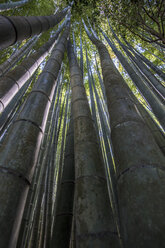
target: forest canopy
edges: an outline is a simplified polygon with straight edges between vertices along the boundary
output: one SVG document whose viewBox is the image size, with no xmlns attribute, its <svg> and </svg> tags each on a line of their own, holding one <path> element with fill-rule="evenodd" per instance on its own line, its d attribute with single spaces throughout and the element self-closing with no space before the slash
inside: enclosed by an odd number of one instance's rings
<svg viewBox="0 0 165 248">
<path fill-rule="evenodd" d="M 76 16 L 77 20 L 83 17 L 85 20 L 86 15 L 96 27 L 99 27 L 105 18 L 105 17 L 109 17 L 110 20 L 115 28 L 115 30 L 121 34 L 126 35 L 130 32 L 134 35 L 138 36 L 143 40 L 149 42 L 153 42 L 157 41 L 160 44 L 165 44 L 165 29 L 164 31 L 165 23 L 165 1 L 161 0 L 156 1 L 154 0 L 144 0 L 140 1 L 132 0 L 109 0 L 111 1 L 106 0 L 98 1 L 100 0 L 95 1 L 91 0 L 92 1 L 74 1 L 73 8 L 73 16 Z"/>
<path fill-rule="evenodd" d="M 81 23 L 81 19 L 88 17 L 91 22 L 97 30 L 101 24 L 106 21 L 107 16 L 108 17 L 114 28 L 117 33 L 126 36 L 138 37 L 144 41 L 151 43 L 156 42 L 163 47 L 165 42 L 165 33 L 164 29 L 165 23 L 165 1 L 161 0 L 143 0 L 139 1 L 133 0 L 87 0 L 74 0 L 72 8 L 72 22 L 76 21 Z M 55 11 L 57 7 L 62 8 L 73 2 L 68 0 L 60 1 L 46 0 L 44 1 L 40 0 L 34 1 L 32 0 L 21 8 L 22 9 L 18 8 L 15 13 L 23 13 L 27 11 L 32 15 L 43 14 L 51 14 Z"/>
</svg>

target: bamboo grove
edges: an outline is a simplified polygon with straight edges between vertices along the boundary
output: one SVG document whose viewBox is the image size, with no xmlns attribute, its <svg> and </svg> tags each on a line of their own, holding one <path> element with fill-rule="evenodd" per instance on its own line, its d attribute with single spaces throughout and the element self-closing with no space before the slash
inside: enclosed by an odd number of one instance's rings
<svg viewBox="0 0 165 248">
<path fill-rule="evenodd" d="M 155 64 L 141 52 L 140 48 L 116 33 L 107 17 L 106 22 L 106 29 L 103 24 L 96 33 L 88 18 L 76 23 L 72 21 L 72 3 L 63 9 L 57 9 L 53 15 L 37 16 L 27 16 L 4 15 L 0 16 L 0 47 L 1 51 L 0 80 L 0 248 L 8 248 L 91 248 L 95 247 L 108 248 L 147 248 L 163 248 L 165 241 L 165 223 L 164 219 L 165 199 L 164 189 L 165 185 L 165 108 L 164 104 L 165 96 L 163 64 L 165 59 L 149 51 L 159 61 L 159 65 Z M 31 1 L 22 1 L 5 4 L 0 4 L 1 11 L 16 8 Z M 49 38 L 44 40 L 45 32 Z"/>
</svg>

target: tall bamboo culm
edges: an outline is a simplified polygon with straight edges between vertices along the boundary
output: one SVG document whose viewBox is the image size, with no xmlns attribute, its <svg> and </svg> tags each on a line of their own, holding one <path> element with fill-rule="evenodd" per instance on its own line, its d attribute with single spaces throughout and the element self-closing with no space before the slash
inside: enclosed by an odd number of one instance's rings
<svg viewBox="0 0 165 248">
<path fill-rule="evenodd" d="M 72 95 L 72 108 L 73 112 L 74 134 L 75 167 L 76 168 L 75 175 L 75 204 L 74 211 L 76 225 L 75 230 L 76 246 L 80 248 L 89 247 L 101 247 L 108 248 L 111 246 L 116 248 L 121 246 L 120 245 L 119 239 L 110 204 L 108 193 L 104 167 L 100 154 L 98 143 L 87 99 L 84 86 L 83 85 L 82 73 L 79 67 L 70 42 L 68 42 L 68 56 L 69 60 Z"/>
<path fill-rule="evenodd" d="M 133 247 L 144 248 L 148 247 L 152 248 L 164 246 L 165 238 L 164 234 L 165 226 L 164 219 L 165 197 L 164 193 L 165 181 L 165 160 L 163 155 L 156 143 L 152 135 L 144 122 L 133 101 L 127 86 L 120 74 L 115 67 L 105 46 L 96 36 L 91 35 L 86 25 L 84 25 L 88 36 L 98 49 L 101 63 L 103 77 L 107 98 L 109 112 L 110 116 L 111 134 L 112 142 L 114 150 L 114 156 L 117 173 L 117 186 L 122 240 L 123 238 L 124 247 L 131 248 Z"/>
<path fill-rule="evenodd" d="M 72 117 L 71 117 L 66 139 L 66 144 L 64 162 L 62 177 L 61 181 L 60 179 L 60 183 L 59 192 L 56 194 L 58 195 L 57 202 L 57 206 L 56 208 L 54 224 L 52 238 L 50 247 L 58 247 L 65 248 L 69 247 L 71 234 L 72 221 L 73 213 L 74 190 L 75 171 L 74 164 L 74 143 L 73 126 L 73 122 Z"/>
<path fill-rule="evenodd" d="M 58 11 L 55 15 L 45 16 L 31 16 L 27 17 L 19 16 L 0 16 L 0 21 L 1 25 L 0 32 L 0 50 L 12 45 L 19 41 L 29 38 L 35 35 L 37 35 L 53 27 L 59 23 L 65 16 L 69 8 L 69 6 L 61 11 Z"/>
</svg>

